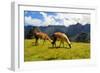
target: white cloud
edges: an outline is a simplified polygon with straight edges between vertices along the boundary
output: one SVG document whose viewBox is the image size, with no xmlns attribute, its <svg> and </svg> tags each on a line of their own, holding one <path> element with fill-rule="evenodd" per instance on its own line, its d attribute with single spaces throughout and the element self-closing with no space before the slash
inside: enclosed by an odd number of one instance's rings
<svg viewBox="0 0 100 73">
<path fill-rule="evenodd" d="M 90 15 L 83 15 L 83 19 L 81 19 L 80 23 L 82 23 L 84 25 L 88 23 L 90 24 Z"/>
<path fill-rule="evenodd" d="M 45 19 L 48 17 L 46 13 L 42 12 L 40 12 L 41 16 L 42 14 Z"/>
<path fill-rule="evenodd" d="M 53 19 L 53 15 L 51 15 L 47 16 L 47 14 L 43 12 L 40 12 L 40 14 L 42 14 L 44 18 L 44 20 L 43 25 L 46 26 L 51 25 L 55 25 L 56 22 L 54 18 Z"/>
<path fill-rule="evenodd" d="M 62 13 L 64 14 L 60 13 L 57 13 L 57 17 L 56 15 L 55 18 L 58 19 L 62 20 L 62 25 L 68 26 L 71 25 L 78 23 L 78 22 L 82 24 L 83 25 L 87 23 L 90 23 L 90 15 L 80 14 L 70 14 Z"/>
<path fill-rule="evenodd" d="M 28 16 L 25 16 L 25 24 L 27 25 L 40 26 L 42 25 L 42 21 L 39 19 L 34 18 L 34 19 L 30 16 L 26 17 Z"/>
<path fill-rule="evenodd" d="M 62 25 L 67 26 L 75 24 L 79 22 L 80 23 L 83 25 L 87 23 L 90 23 L 90 15 L 80 14 L 71 14 L 61 13 L 57 13 L 57 15 L 53 16 L 55 15 L 46 15 L 48 14 L 44 12 L 40 12 L 40 13 L 43 17 L 44 19 L 43 20 L 45 21 L 43 21 L 40 19 L 32 18 L 30 15 L 29 17 L 25 16 L 25 24 L 36 26 L 42 26 L 55 25 Z M 57 20 L 58 20 L 58 21 L 57 22 Z"/>
</svg>

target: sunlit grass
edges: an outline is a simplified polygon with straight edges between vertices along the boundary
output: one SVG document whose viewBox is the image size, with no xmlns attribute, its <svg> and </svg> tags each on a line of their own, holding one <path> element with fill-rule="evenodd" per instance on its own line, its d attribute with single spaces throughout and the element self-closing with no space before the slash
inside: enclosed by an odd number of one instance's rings
<svg viewBox="0 0 100 73">
<path fill-rule="evenodd" d="M 50 60 L 63 60 L 78 59 L 86 59 L 90 58 L 90 43 L 82 43 L 72 42 L 72 47 L 70 50 L 67 44 L 65 42 L 64 46 L 65 44 L 65 47 L 57 48 L 53 48 L 50 42 L 46 41 L 43 46 L 43 40 L 41 40 L 39 41 L 39 45 L 37 46 L 34 45 L 35 40 L 33 39 L 27 40 L 27 38 L 24 42 L 24 61 L 35 61 Z M 59 45 L 59 42 L 57 42 L 57 45 Z"/>
</svg>

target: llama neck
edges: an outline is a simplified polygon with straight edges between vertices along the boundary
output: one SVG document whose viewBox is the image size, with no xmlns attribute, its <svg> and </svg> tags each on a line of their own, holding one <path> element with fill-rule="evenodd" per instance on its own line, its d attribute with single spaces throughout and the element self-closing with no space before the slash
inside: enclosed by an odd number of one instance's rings
<svg viewBox="0 0 100 73">
<path fill-rule="evenodd" d="M 71 43 L 68 38 L 67 36 L 66 41 L 69 45 L 70 43 L 71 45 Z"/>
<path fill-rule="evenodd" d="M 48 37 L 48 39 L 51 43 L 53 41 Z"/>
<path fill-rule="evenodd" d="M 70 42 L 68 38 L 64 33 L 63 36 L 64 36 L 67 43 L 70 44 Z"/>
</svg>

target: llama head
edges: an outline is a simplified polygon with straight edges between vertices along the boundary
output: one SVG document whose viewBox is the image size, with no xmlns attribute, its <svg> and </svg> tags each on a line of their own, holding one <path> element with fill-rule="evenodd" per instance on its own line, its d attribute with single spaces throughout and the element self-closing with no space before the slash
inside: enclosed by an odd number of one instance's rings
<svg viewBox="0 0 100 73">
<path fill-rule="evenodd" d="M 69 44 L 70 49 L 72 46 L 72 44 Z"/>
</svg>

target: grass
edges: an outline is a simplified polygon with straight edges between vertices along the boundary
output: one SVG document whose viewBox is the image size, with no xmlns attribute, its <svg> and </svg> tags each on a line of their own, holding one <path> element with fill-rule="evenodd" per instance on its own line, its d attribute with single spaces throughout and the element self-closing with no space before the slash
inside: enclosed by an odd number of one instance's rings
<svg viewBox="0 0 100 73">
<path fill-rule="evenodd" d="M 78 42 L 80 43 L 74 42 L 72 42 L 72 47 L 73 48 L 69 49 L 67 44 L 65 44 L 67 43 L 63 44 L 67 46 L 65 47 L 56 48 L 52 47 L 51 42 L 50 44 L 47 40 L 43 46 L 43 40 L 41 40 L 39 41 L 39 45 L 37 46 L 34 45 L 35 40 L 34 39 L 28 40 L 30 39 L 25 39 L 24 44 L 24 59 L 25 63 L 27 61 L 36 61 L 51 60 L 63 60 L 78 59 L 86 59 L 90 58 L 90 43 L 84 43 Z M 57 42 L 57 46 L 59 43 L 60 42 Z"/>
</svg>

